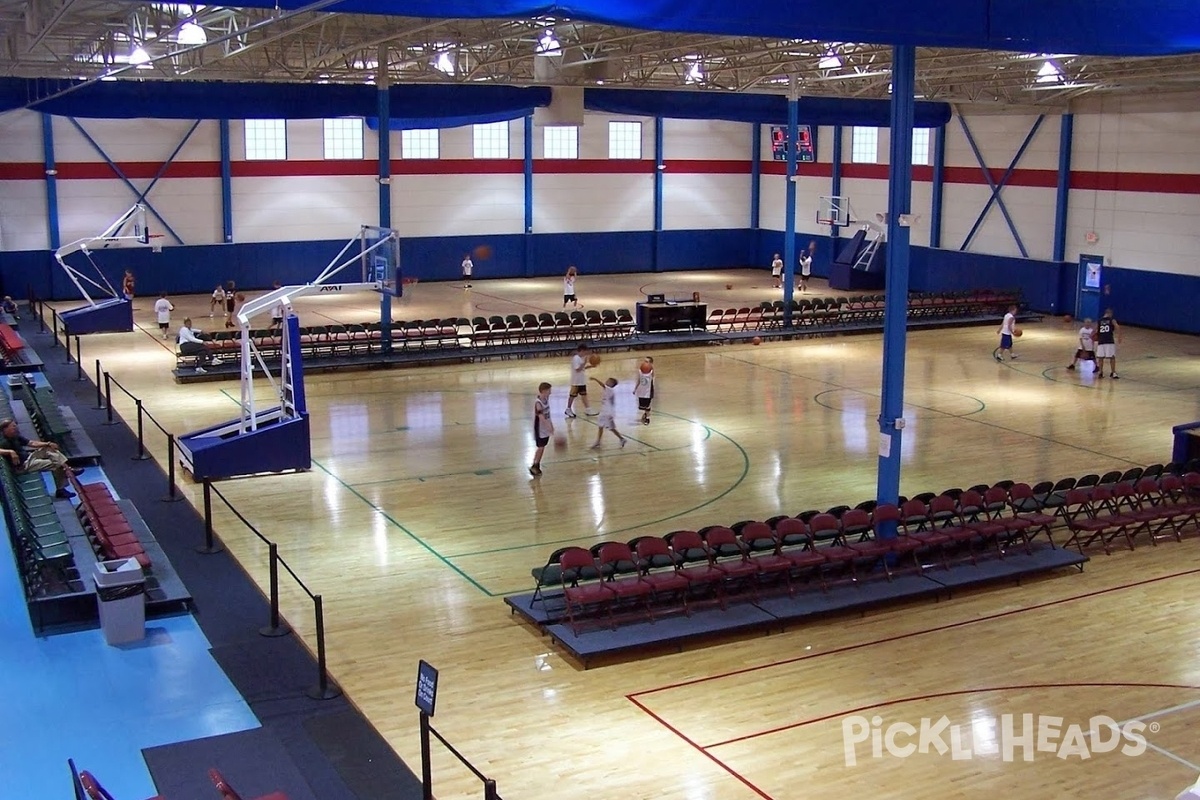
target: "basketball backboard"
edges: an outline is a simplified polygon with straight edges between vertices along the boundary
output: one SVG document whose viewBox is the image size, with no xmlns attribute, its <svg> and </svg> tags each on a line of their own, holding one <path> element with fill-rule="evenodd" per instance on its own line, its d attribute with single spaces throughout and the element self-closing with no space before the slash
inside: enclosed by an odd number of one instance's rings
<svg viewBox="0 0 1200 800">
<path fill-rule="evenodd" d="M 816 224 L 842 227 L 846 227 L 854 223 L 849 196 L 838 196 L 820 196 L 816 216 Z"/>
</svg>

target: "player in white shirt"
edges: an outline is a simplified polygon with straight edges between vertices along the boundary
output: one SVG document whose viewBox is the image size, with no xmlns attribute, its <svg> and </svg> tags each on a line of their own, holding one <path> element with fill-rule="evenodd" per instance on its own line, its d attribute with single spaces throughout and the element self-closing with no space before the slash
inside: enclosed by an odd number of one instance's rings
<svg viewBox="0 0 1200 800">
<path fill-rule="evenodd" d="M 466 254 L 461 263 L 462 276 L 465 283 L 465 289 L 470 289 L 473 270 L 473 263 L 470 254 Z"/>
<path fill-rule="evenodd" d="M 1087 317 L 1079 331 L 1079 345 L 1072 362 L 1067 366 L 1067 370 L 1075 370 L 1079 360 L 1096 362 L 1094 338 L 1095 340 L 1095 330 L 1093 321 Z M 1099 365 L 1094 363 L 1094 372 L 1099 370 Z"/>
<path fill-rule="evenodd" d="M 283 320 L 286 314 L 286 309 L 283 300 L 277 302 L 272 306 L 271 313 L 271 320 L 270 329 L 282 329 Z M 280 281 L 274 281 L 272 289 L 273 291 L 281 288 Z"/>
<path fill-rule="evenodd" d="M 782 285 L 783 262 L 779 253 L 775 253 L 771 265 L 771 272 L 775 289 L 780 289 Z"/>
<path fill-rule="evenodd" d="M 221 284 L 218 284 L 211 295 L 210 304 L 210 318 L 213 318 L 215 310 L 224 308 L 226 296 L 224 288 Z"/>
<path fill-rule="evenodd" d="M 1015 317 L 1017 312 L 1017 306 L 1014 305 L 1009 307 L 1008 312 L 1004 315 L 1001 326 L 998 332 L 1000 336 L 1000 344 L 994 356 L 998 362 L 1002 362 L 1004 352 L 1008 351 L 1011 360 L 1017 360 L 1017 355 L 1012 352 L 1013 340 L 1016 323 Z"/>
<path fill-rule="evenodd" d="M 588 399 L 586 370 L 591 368 L 591 364 L 589 364 L 590 350 L 586 344 L 580 344 L 571 361 L 570 391 L 565 412 L 566 417 L 573 418 L 577 416 L 572 409 L 576 396 L 581 397 L 587 416 L 595 416 L 598 412 L 591 409 Z"/>
<path fill-rule="evenodd" d="M 615 390 L 618 383 L 617 379 L 611 377 L 603 382 L 596 378 L 590 379 L 602 387 L 601 411 L 597 421 L 598 432 L 596 440 L 590 449 L 599 449 L 602 438 L 605 430 L 610 430 L 618 437 L 621 448 L 625 447 L 626 439 L 618 430 L 615 424 Z"/>
<path fill-rule="evenodd" d="M 563 279 L 563 308 L 565 309 L 568 303 L 572 304 L 574 308 L 579 308 L 579 304 L 577 299 L 575 285 L 577 274 L 576 266 L 570 265 Z"/>
<path fill-rule="evenodd" d="M 806 292 L 808 287 L 808 281 L 811 275 L 811 270 L 813 258 L 817 245 L 815 241 L 810 241 L 807 252 L 801 254 L 799 261 L 800 271 L 800 289 L 802 293 Z"/>
<path fill-rule="evenodd" d="M 175 308 L 167 298 L 167 294 L 165 291 L 160 293 L 159 297 L 154 304 L 154 310 L 159 328 L 161 332 L 161 337 L 164 341 L 169 338 L 170 317 L 171 313 Z"/>
<path fill-rule="evenodd" d="M 208 346 L 199 336 L 199 329 L 192 329 L 192 319 L 186 317 L 178 332 L 177 339 L 179 351 L 183 356 L 196 356 L 196 372 L 202 374 L 207 372 L 205 364 L 221 364 L 220 358 L 213 358 Z"/>
<path fill-rule="evenodd" d="M 538 388 L 538 394 L 534 404 L 533 435 L 536 448 L 532 464 L 529 468 L 530 474 L 536 477 L 542 475 L 541 462 L 545 448 L 554 432 L 554 428 L 550 415 L 549 399 L 551 384 L 543 381 Z"/>
<path fill-rule="evenodd" d="M 633 391 L 634 396 L 638 398 L 638 402 L 642 424 L 646 425 L 650 423 L 651 406 L 654 395 L 654 373 L 652 357 L 645 357 L 639 366 Z"/>
</svg>

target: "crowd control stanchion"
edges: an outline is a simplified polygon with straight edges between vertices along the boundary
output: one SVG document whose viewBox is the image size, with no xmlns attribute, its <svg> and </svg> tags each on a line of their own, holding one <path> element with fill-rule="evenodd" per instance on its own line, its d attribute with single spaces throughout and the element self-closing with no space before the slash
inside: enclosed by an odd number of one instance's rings
<svg viewBox="0 0 1200 800">
<path fill-rule="evenodd" d="M 316 624 L 318 669 L 319 673 L 317 686 L 308 691 L 308 695 L 314 699 L 326 700 L 338 697 L 342 694 L 340 687 L 330 682 L 326 664 L 326 654 L 322 596 L 318 594 L 313 596 Z"/>
<path fill-rule="evenodd" d="M 99 359 L 95 359 L 95 375 L 96 397 L 96 404 L 93 409 L 100 410 L 104 410 L 105 406 L 102 393 L 102 386 L 101 363 Z"/>
<path fill-rule="evenodd" d="M 168 434 L 168 469 L 167 473 L 168 487 L 167 495 L 161 499 L 165 502 L 176 502 L 182 500 L 183 496 L 178 490 L 176 484 L 176 442 L 174 434 Z"/>
<path fill-rule="evenodd" d="M 144 446 L 143 413 L 143 405 L 140 398 L 135 398 L 137 416 L 136 427 L 138 450 L 136 455 L 132 457 L 132 460 L 141 461 L 151 458 L 146 452 Z"/>
<path fill-rule="evenodd" d="M 76 353 L 75 360 L 77 368 L 77 375 L 76 380 L 81 382 L 86 380 L 82 366 L 81 351 L 81 342 L 80 338 L 77 334 L 75 337 L 75 345 Z"/>
<path fill-rule="evenodd" d="M 267 637 L 278 637 L 290 634 L 292 629 L 285 623 L 281 622 L 279 610 L 279 600 L 278 547 L 276 543 L 270 542 L 268 546 L 269 554 L 269 569 L 270 621 L 268 625 L 259 629 L 260 635 Z"/>
<path fill-rule="evenodd" d="M 203 482 L 203 506 L 205 525 L 205 541 L 203 545 L 196 548 L 197 552 L 203 554 L 215 554 L 223 552 L 223 548 L 215 540 L 212 522 L 211 483 L 207 478 Z"/>
<path fill-rule="evenodd" d="M 104 371 L 104 389 L 105 405 L 107 409 L 107 417 L 105 425 L 114 425 L 118 423 L 114 419 L 111 390 L 111 384 L 112 380 L 109 372 Z"/>
</svg>

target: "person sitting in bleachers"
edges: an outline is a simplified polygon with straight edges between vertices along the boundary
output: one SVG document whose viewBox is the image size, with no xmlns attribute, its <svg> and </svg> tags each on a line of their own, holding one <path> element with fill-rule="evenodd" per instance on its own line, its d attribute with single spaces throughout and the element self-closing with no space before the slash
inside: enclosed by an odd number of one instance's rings
<svg viewBox="0 0 1200 800">
<path fill-rule="evenodd" d="M 17 305 L 11 296 L 5 296 L 0 304 L 0 311 L 9 315 L 15 320 L 19 320 L 18 309 Z"/>
<path fill-rule="evenodd" d="M 55 443 L 28 439 L 21 434 L 15 420 L 8 418 L 0 421 L 0 455 L 11 459 L 15 469 L 24 473 L 48 471 L 53 474 L 56 487 L 56 497 L 64 499 L 74 497 L 74 493 L 66 488 L 68 472 L 79 475 L 83 470 L 70 470 L 67 459 Z"/>
<path fill-rule="evenodd" d="M 190 317 L 184 319 L 183 325 L 178 330 L 177 341 L 180 354 L 184 356 L 195 356 L 197 365 L 195 371 L 202 374 L 207 372 L 206 365 L 211 364 L 219 364 L 221 360 L 213 358 L 208 345 L 201 337 L 199 330 L 192 327 L 192 321 Z"/>
</svg>

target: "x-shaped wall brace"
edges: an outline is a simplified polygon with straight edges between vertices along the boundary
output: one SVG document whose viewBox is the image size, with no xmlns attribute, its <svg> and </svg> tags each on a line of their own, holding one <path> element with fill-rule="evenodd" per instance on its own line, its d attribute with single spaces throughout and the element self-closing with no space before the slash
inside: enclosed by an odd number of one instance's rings
<svg viewBox="0 0 1200 800">
<path fill-rule="evenodd" d="M 140 192 L 120 168 L 74 117 L 69 118 L 69 120 L 85 139 L 105 161 L 115 174 L 136 197 L 135 202 L 143 205 L 162 225 L 164 230 L 173 237 L 176 242 L 181 245 L 186 244 L 146 198 L 149 193 L 163 176 L 180 151 L 200 124 L 199 120 L 194 121 L 172 153 L 160 166 L 155 176 L 144 190 Z"/>
<path fill-rule="evenodd" d="M 1045 115 L 1039 115 L 1017 151 L 999 182 L 995 181 L 989 171 L 965 118 L 958 114 L 959 122 L 987 183 L 991 189 L 991 195 L 960 247 L 960 251 L 965 251 L 984 220 L 993 203 L 998 206 L 1023 257 L 1028 258 L 1028 254 L 1017 229 L 1001 197 L 1001 192 L 1010 179 L 1016 167 L 1044 121 Z"/>
</svg>

